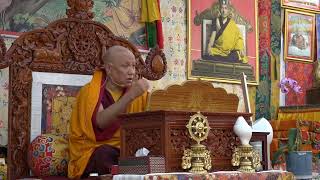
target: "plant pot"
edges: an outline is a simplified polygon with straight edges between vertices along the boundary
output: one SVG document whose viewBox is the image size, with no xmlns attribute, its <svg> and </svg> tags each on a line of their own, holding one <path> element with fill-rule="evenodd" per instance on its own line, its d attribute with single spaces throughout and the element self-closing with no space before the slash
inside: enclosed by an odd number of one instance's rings
<svg viewBox="0 0 320 180">
<path fill-rule="evenodd" d="M 293 173 L 295 175 L 296 179 L 307 179 L 312 178 L 312 152 L 310 151 L 295 151 L 287 153 L 286 164 L 287 171 L 289 171 Z"/>
</svg>

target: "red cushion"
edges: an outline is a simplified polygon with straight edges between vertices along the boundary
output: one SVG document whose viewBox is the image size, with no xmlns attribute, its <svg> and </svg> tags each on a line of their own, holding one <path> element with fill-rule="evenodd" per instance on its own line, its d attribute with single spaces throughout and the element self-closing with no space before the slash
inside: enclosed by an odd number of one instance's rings
<svg viewBox="0 0 320 180">
<path fill-rule="evenodd" d="M 43 134 L 34 139 L 30 144 L 28 156 L 29 160 L 29 165 L 31 170 L 34 175 L 38 177 L 55 176 L 67 176 L 68 156 L 68 142 L 64 137 L 57 136 L 50 134 Z"/>
</svg>

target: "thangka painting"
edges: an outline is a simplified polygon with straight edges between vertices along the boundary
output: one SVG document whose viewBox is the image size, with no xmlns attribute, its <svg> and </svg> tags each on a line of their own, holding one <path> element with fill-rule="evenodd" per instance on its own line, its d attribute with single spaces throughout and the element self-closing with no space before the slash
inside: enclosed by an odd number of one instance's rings
<svg viewBox="0 0 320 180">
<path fill-rule="evenodd" d="M 257 0 L 197 0 L 188 0 L 188 79 L 200 79 L 232 83 L 240 83 L 241 75 L 243 71 L 247 76 L 248 84 L 258 84 L 259 80 L 258 37 L 257 16 Z"/>
<path fill-rule="evenodd" d="M 0 20 L 0 30 L 19 32 L 24 32 L 43 27 L 56 20 L 66 17 L 67 0 L 14 0 L 16 1 L 8 0 L 0 0 L 0 13 L 2 18 Z M 94 0 L 94 4 L 93 11 L 95 15 L 94 20 L 104 24 L 116 35 L 127 39 L 134 44 L 140 49 L 146 49 L 146 40 L 145 27 L 144 23 L 140 23 L 140 0 Z"/>
<path fill-rule="evenodd" d="M 42 84 L 42 107 L 41 128 L 41 132 L 43 133 L 66 134 L 68 134 L 69 128 L 69 123 L 73 106 L 76 100 L 76 96 L 81 86 L 76 86 L 56 85 Z"/>
<path fill-rule="evenodd" d="M 8 93 L 9 81 L 8 75 L 9 73 L 7 68 L 0 70 L 0 145 L 5 145 L 7 144 L 8 130 Z"/>
<path fill-rule="evenodd" d="M 310 62 L 310 63 L 314 61 L 315 39 L 315 14 L 286 9 L 285 14 L 285 22 L 284 51 L 284 58 L 287 60 L 301 61 L 306 62 Z"/>
<path fill-rule="evenodd" d="M 317 47 L 320 47 L 320 14 L 317 14 L 316 17 L 316 31 L 317 43 Z M 320 48 L 317 48 L 317 60 L 320 61 Z"/>
<path fill-rule="evenodd" d="M 8 139 L 8 100 L 9 90 L 8 92 L 9 84 L 9 68 L 4 68 L 6 69 L 0 69 L 0 145 L 7 145 Z M 4 32 L 0 31 L 0 34 L 2 38 L 3 38 L 6 45 L 6 48 L 9 49 L 12 44 L 18 36 L 17 37 L 16 33 L 10 32 Z"/>
</svg>

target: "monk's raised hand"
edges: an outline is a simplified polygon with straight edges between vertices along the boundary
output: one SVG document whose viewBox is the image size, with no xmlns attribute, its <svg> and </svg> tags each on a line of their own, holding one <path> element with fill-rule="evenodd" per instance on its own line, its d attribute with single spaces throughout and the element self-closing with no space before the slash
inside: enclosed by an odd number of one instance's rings
<svg viewBox="0 0 320 180">
<path fill-rule="evenodd" d="M 132 83 L 132 86 L 129 88 L 128 93 L 132 96 L 130 97 L 135 98 L 139 96 L 140 96 L 148 90 L 150 86 L 148 81 L 145 79 L 140 79 Z"/>
</svg>

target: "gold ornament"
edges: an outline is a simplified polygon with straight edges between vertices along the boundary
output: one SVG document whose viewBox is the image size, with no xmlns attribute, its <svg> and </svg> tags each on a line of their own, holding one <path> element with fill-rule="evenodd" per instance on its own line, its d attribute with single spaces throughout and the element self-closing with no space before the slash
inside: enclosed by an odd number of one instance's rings
<svg viewBox="0 0 320 180">
<path fill-rule="evenodd" d="M 187 127 L 190 135 L 192 139 L 196 141 L 198 143 L 191 146 L 191 149 L 186 149 L 184 150 L 184 154 L 182 158 L 182 164 L 181 164 L 183 169 L 190 169 L 189 172 L 194 173 L 201 174 L 206 173 L 208 172 L 206 171 L 211 169 L 211 158 L 210 151 L 207 150 L 206 146 L 205 146 L 199 143 L 207 138 L 210 130 L 211 129 L 208 122 L 207 118 L 204 116 L 199 112 L 198 113 L 192 116 L 191 117 L 186 127 Z"/>
<path fill-rule="evenodd" d="M 240 145 L 239 147 L 235 148 L 232 158 L 232 162 L 231 160 L 233 166 L 239 166 L 241 167 L 237 170 L 241 172 L 246 172 L 251 173 L 256 171 L 254 170 L 261 167 L 259 166 L 261 166 L 259 153 L 253 149 L 254 148 L 250 145 Z"/>
</svg>

